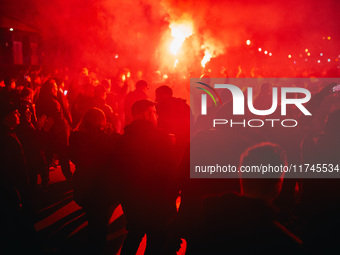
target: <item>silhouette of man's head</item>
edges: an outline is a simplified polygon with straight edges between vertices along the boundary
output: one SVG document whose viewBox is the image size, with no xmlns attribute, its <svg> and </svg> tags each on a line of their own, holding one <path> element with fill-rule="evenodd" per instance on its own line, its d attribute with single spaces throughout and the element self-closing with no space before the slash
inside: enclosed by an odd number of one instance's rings
<svg viewBox="0 0 340 255">
<path fill-rule="evenodd" d="M 11 130 L 12 129 L 16 126 L 20 124 L 20 115 L 17 109 L 17 108 L 12 102 L 4 101 L 5 102 L 0 102 L 0 116 L 1 124 Z"/>
<path fill-rule="evenodd" d="M 5 87 L 12 89 L 15 89 L 16 88 L 16 84 L 15 79 L 11 78 L 5 78 L 4 81 Z"/>
<path fill-rule="evenodd" d="M 78 130 L 84 132 L 97 132 L 103 129 L 106 124 L 106 117 L 103 111 L 97 108 L 93 107 L 86 111 L 78 127 Z"/>
<path fill-rule="evenodd" d="M 265 176 L 261 173 L 257 173 L 250 178 L 242 178 L 242 191 L 243 195 L 249 197 L 262 199 L 269 202 L 273 201 L 277 197 L 281 191 L 284 173 L 280 172 L 275 173 L 269 178 L 264 178 Z M 240 166 L 266 166 L 270 165 L 274 167 L 275 166 L 287 166 L 286 152 L 278 145 L 271 143 L 262 143 L 257 145 L 250 147 L 244 152 L 242 153 L 240 161 Z"/>
<path fill-rule="evenodd" d="M 52 79 L 48 79 L 42 86 L 40 92 L 40 96 L 57 96 L 58 88 L 56 82 Z"/>
<path fill-rule="evenodd" d="M 32 102 L 33 102 L 34 91 L 30 88 L 26 87 L 21 91 L 20 97 L 22 100 L 26 100 Z"/>
<path fill-rule="evenodd" d="M 157 126 L 157 115 L 155 106 L 156 104 L 155 103 L 145 99 L 141 100 L 139 100 L 135 102 L 132 106 L 131 111 L 134 119 L 137 120 L 147 120 L 151 122 L 156 126 Z"/>
<path fill-rule="evenodd" d="M 94 96 L 95 98 L 99 98 L 105 100 L 107 95 L 105 87 L 103 85 L 99 85 L 95 87 L 94 92 Z"/>
<path fill-rule="evenodd" d="M 156 96 L 156 101 L 159 102 L 160 102 L 165 99 L 170 98 L 172 97 L 173 93 L 172 89 L 168 86 L 167 85 L 163 85 L 163 86 L 158 87 L 155 92 Z"/>
<path fill-rule="evenodd" d="M 135 83 L 136 90 L 143 91 L 145 92 L 147 90 L 148 86 L 147 82 L 144 80 L 140 80 L 138 81 L 137 81 L 136 85 Z"/>
</svg>

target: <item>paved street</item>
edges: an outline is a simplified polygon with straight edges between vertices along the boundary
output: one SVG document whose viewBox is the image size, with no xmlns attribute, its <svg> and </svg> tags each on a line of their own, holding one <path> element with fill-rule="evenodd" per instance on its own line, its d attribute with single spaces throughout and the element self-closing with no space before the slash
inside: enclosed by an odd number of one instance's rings
<svg viewBox="0 0 340 255">
<path fill-rule="evenodd" d="M 57 169 L 50 169 L 50 184 L 47 189 L 43 191 L 39 189 L 35 197 L 34 205 L 36 209 L 35 220 L 35 227 L 43 243 L 43 247 L 47 254 L 85 254 L 87 245 L 87 223 L 85 215 L 82 209 L 74 202 L 71 187 L 71 185 L 65 182 L 59 165 Z M 107 241 L 106 254 L 120 254 L 120 249 L 126 234 L 125 225 L 125 220 L 121 206 L 117 205 L 110 219 Z M 146 243 L 146 237 L 144 237 L 137 254 L 140 255 L 144 254 Z M 182 248 L 178 254 L 184 254 L 184 244 Z"/>
</svg>

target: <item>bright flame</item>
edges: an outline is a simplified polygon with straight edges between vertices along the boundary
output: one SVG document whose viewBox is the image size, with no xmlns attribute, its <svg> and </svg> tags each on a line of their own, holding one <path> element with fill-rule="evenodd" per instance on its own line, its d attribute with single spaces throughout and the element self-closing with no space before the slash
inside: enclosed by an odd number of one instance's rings
<svg viewBox="0 0 340 255">
<path fill-rule="evenodd" d="M 129 78 L 130 78 L 131 74 L 130 72 L 127 72 L 126 77 Z"/>
<path fill-rule="evenodd" d="M 186 38 L 187 38 L 193 34 L 193 25 L 191 21 L 185 21 L 187 22 L 179 23 L 173 23 L 169 25 L 169 26 L 171 30 L 171 34 L 174 39 L 171 44 L 170 47 L 170 52 L 175 55 L 177 55 L 178 52 Z"/>
<path fill-rule="evenodd" d="M 122 81 L 124 82 L 126 79 L 126 77 L 124 73 L 122 76 Z"/>
<path fill-rule="evenodd" d="M 250 45 L 251 43 L 252 42 L 248 39 L 246 42 L 247 45 Z"/>
<path fill-rule="evenodd" d="M 179 61 L 178 60 L 177 58 L 174 63 L 174 67 L 175 69 Z"/>
<path fill-rule="evenodd" d="M 205 48 L 205 52 L 204 52 L 205 54 L 201 62 L 202 67 L 205 67 L 206 63 L 209 62 L 212 57 L 212 55 L 207 48 L 206 50 Z"/>
</svg>

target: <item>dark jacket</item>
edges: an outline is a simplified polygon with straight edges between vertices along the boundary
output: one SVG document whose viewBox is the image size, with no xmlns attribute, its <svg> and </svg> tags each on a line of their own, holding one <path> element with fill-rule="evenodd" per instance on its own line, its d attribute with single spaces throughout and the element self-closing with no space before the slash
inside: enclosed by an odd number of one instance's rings
<svg viewBox="0 0 340 255">
<path fill-rule="evenodd" d="M 1 203 L 3 208 L 7 208 L 9 211 L 19 209 L 21 203 L 28 202 L 28 181 L 25 158 L 21 145 L 14 131 L 9 131 L 5 126 L 0 126 L 0 193 L 0 197 Z"/>
<path fill-rule="evenodd" d="M 37 116 L 38 118 L 43 115 L 45 115 L 49 118 L 50 116 L 53 120 L 53 124 L 54 123 L 48 133 L 50 138 L 54 140 L 61 141 L 67 140 L 68 136 L 69 128 L 68 124 L 63 114 L 63 111 L 61 106 L 59 102 L 56 97 L 52 96 L 47 96 L 49 97 L 39 97 L 39 98 L 36 105 Z"/>
<path fill-rule="evenodd" d="M 178 193 L 174 158 L 174 145 L 169 135 L 156 128 L 151 122 L 144 120 L 136 120 L 126 127 L 120 143 L 120 154 L 122 193 L 121 203 L 128 222 L 128 228 L 139 227 L 145 229 L 151 229 L 167 222 L 176 211 L 175 204 Z"/>
<path fill-rule="evenodd" d="M 76 202 L 81 206 L 106 205 L 104 206 L 111 205 L 117 201 L 117 184 L 115 161 L 115 151 L 119 134 L 109 135 L 103 132 L 93 133 L 87 133 L 75 131 L 70 134 L 70 157 L 76 168 L 73 178 L 74 190 L 74 197 Z"/>
<path fill-rule="evenodd" d="M 278 211 L 275 208 L 261 200 L 240 196 L 236 194 L 227 193 L 220 196 L 212 196 L 206 197 L 203 201 L 200 233 L 193 239 L 191 243 L 188 241 L 188 254 L 198 254 L 197 251 L 201 254 L 304 254 L 301 247 L 302 242 L 282 225 L 276 221 Z"/>
</svg>

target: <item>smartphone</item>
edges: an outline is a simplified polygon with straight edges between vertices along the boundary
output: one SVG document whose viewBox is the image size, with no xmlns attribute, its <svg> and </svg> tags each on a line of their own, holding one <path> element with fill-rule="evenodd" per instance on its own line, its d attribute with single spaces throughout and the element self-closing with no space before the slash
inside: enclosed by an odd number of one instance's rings
<svg viewBox="0 0 340 255">
<path fill-rule="evenodd" d="M 336 85 L 332 88 L 332 91 L 333 93 L 340 92 L 340 84 Z"/>
</svg>

